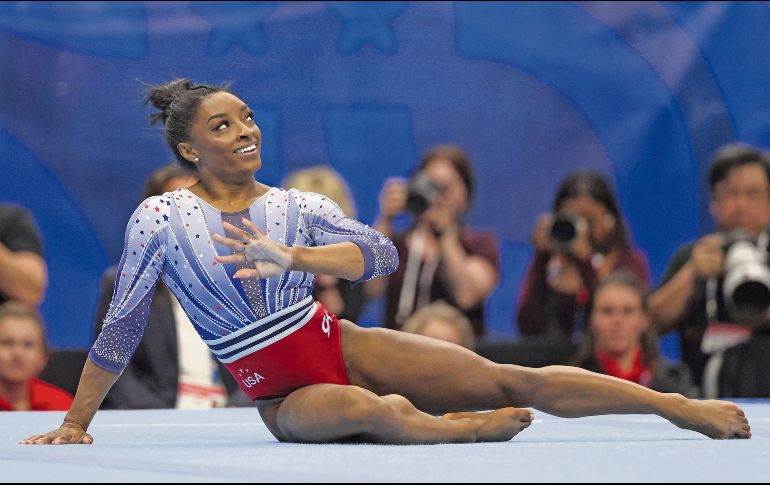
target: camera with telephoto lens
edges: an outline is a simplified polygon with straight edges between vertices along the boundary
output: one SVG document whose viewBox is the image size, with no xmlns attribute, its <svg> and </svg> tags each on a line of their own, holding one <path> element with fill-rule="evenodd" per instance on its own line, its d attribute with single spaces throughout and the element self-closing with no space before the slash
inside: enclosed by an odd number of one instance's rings
<svg viewBox="0 0 770 485">
<path fill-rule="evenodd" d="M 425 212 L 433 203 L 442 191 L 440 186 L 431 179 L 423 175 L 418 174 L 410 180 L 407 189 L 406 211 L 415 216 L 419 216 Z"/>
<path fill-rule="evenodd" d="M 555 216 L 551 225 L 549 236 L 550 241 L 554 250 L 565 250 L 573 244 L 581 231 L 585 230 L 586 226 L 586 220 L 573 214 L 567 213 L 558 213 Z"/>
<path fill-rule="evenodd" d="M 717 304 L 722 300 L 724 308 L 718 308 L 717 313 L 724 315 L 724 309 L 730 321 L 741 324 L 754 325 L 765 321 L 770 307 L 770 267 L 768 267 L 768 249 L 759 247 L 755 238 L 745 231 L 741 230 L 735 230 L 726 235 L 723 247 L 724 251 L 724 275 L 717 280 Z"/>
</svg>

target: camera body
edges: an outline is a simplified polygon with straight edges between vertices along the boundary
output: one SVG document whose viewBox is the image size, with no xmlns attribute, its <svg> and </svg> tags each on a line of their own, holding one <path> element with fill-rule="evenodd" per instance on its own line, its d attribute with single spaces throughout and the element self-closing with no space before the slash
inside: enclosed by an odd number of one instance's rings
<svg viewBox="0 0 770 485">
<path fill-rule="evenodd" d="M 433 203 L 441 193 L 441 187 L 428 177 L 418 174 L 409 181 L 407 189 L 406 211 L 416 217 L 422 215 Z"/>
<path fill-rule="evenodd" d="M 549 234 L 549 239 L 554 250 L 559 251 L 565 251 L 575 242 L 581 232 L 587 230 L 587 222 L 582 218 L 576 215 L 569 213 L 557 213 L 554 217 Z"/>
<path fill-rule="evenodd" d="M 717 308 L 718 316 L 727 316 L 730 321 L 741 324 L 754 325 L 765 321 L 770 307 L 770 266 L 768 266 L 768 248 L 759 247 L 755 238 L 745 231 L 741 230 L 736 230 L 726 234 L 723 247 L 725 256 L 724 263 L 724 275 L 717 280 L 717 293 L 722 298 L 716 298 L 717 303 L 723 302 L 724 308 Z"/>
</svg>

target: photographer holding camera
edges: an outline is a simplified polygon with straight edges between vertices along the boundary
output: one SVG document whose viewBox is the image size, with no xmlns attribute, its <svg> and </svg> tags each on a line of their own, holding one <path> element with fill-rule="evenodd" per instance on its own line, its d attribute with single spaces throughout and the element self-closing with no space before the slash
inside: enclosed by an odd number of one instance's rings
<svg viewBox="0 0 770 485">
<path fill-rule="evenodd" d="M 521 290 L 517 318 L 520 334 L 527 336 L 544 336 L 548 338 L 581 340 L 585 325 L 587 305 L 599 280 L 618 270 L 627 270 L 649 286 L 649 266 L 642 252 L 632 246 L 630 237 L 614 195 L 606 179 L 599 172 L 581 171 L 572 174 L 559 186 L 553 206 L 553 213 L 538 217 L 533 233 L 534 256 Z"/>
<path fill-rule="evenodd" d="M 728 347 L 751 339 L 767 321 L 767 310 L 770 305 L 770 271 L 767 266 L 768 254 L 768 226 L 770 222 L 770 160 L 762 153 L 748 146 L 734 144 L 723 147 L 715 156 L 709 173 L 710 209 L 718 231 L 704 236 L 695 243 L 684 244 L 674 255 L 664 275 L 661 287 L 651 296 L 650 303 L 652 314 L 660 335 L 676 328 L 681 332 L 682 359 L 691 368 L 694 380 L 700 387 L 704 382 L 704 374 L 710 353 L 720 354 Z"/>
<path fill-rule="evenodd" d="M 380 194 L 380 209 L 375 228 L 390 238 L 398 251 L 400 263 L 397 271 L 387 277 L 379 278 L 366 283 L 369 295 L 386 294 L 386 327 L 400 329 L 408 317 L 417 310 L 437 300 L 443 300 L 462 311 L 471 322 L 477 337 L 484 334 L 483 304 L 497 283 L 499 275 L 498 240 L 492 233 L 471 231 L 464 223 L 463 218 L 469 208 L 473 190 L 473 177 L 470 159 L 462 149 L 453 145 L 440 145 L 429 150 L 422 159 L 417 171 L 411 180 L 391 179 L 386 181 Z M 413 222 L 407 230 L 397 234 L 393 226 L 394 217 L 405 212 L 413 214 Z"/>
</svg>

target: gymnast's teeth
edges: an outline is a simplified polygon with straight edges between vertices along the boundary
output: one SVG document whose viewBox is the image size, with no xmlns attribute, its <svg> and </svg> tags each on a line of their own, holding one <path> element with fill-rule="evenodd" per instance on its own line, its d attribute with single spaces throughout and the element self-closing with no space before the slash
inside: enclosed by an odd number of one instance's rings
<svg viewBox="0 0 770 485">
<path fill-rule="evenodd" d="M 253 144 L 246 147 L 236 150 L 235 153 L 240 154 L 256 151 L 256 144 Z"/>
</svg>

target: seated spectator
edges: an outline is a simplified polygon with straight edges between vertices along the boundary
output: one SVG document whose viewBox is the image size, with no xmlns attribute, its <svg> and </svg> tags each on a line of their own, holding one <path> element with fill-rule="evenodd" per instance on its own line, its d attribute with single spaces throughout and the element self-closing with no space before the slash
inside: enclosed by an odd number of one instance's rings
<svg viewBox="0 0 770 485">
<path fill-rule="evenodd" d="M 303 192 L 314 192 L 325 196 L 338 204 L 347 217 L 356 219 L 357 215 L 355 206 L 349 189 L 343 178 L 336 171 L 324 166 L 315 166 L 290 173 L 285 179 L 282 187 L 286 189 L 294 188 Z M 352 286 L 350 282 L 327 275 L 315 275 L 315 285 L 313 293 L 313 297 L 320 302 L 332 313 L 340 318 L 357 322 L 367 299 L 364 285 Z"/>
<path fill-rule="evenodd" d="M 589 328 L 572 364 L 591 371 L 631 381 L 659 392 L 682 394 L 689 397 L 697 397 L 697 388 L 691 383 L 689 370 L 684 364 L 674 365 L 668 363 L 659 355 L 657 335 L 651 325 L 647 302 L 647 290 L 634 275 L 627 273 L 616 273 L 602 280 L 596 288 L 590 310 Z"/>
<path fill-rule="evenodd" d="M 559 339 L 568 338 L 581 339 L 585 327 L 586 307 L 599 280 L 618 270 L 628 270 L 638 277 L 645 285 L 649 285 L 649 268 L 646 258 L 641 251 L 633 247 L 630 235 L 620 211 L 614 194 L 605 178 L 600 174 L 593 172 L 576 172 L 563 181 L 557 192 L 553 205 L 553 213 L 540 216 L 536 223 L 533 234 L 534 256 L 521 289 L 517 322 L 521 334 L 527 336 L 539 335 Z"/>
<path fill-rule="evenodd" d="M 165 285 L 159 281 L 151 305 L 143 338 L 130 363 L 107 395 L 102 405 L 102 409 L 205 408 L 252 404 L 202 341 L 179 304 Z M 147 181 L 144 198 L 192 186 L 198 180 L 192 174 L 176 164 L 171 164 L 155 171 Z M 95 336 L 99 335 L 113 295 L 117 267 L 113 266 L 106 271 L 102 279 L 95 325 Z"/>
<path fill-rule="evenodd" d="M 30 211 L 20 206 L 9 204 L 0 204 L 0 304 L 10 300 L 17 301 L 32 307 L 38 307 L 43 301 L 47 285 L 47 267 L 44 259 L 42 238 Z"/>
<path fill-rule="evenodd" d="M 48 352 L 44 322 L 37 311 L 17 302 L 8 302 L 0 306 L 0 411 L 67 411 L 74 400 L 68 392 L 36 378 L 45 366 L 48 359 Z"/>
<path fill-rule="evenodd" d="M 770 222 L 770 159 L 763 153 L 746 145 L 732 144 L 721 148 L 715 155 L 709 170 L 710 208 L 717 230 L 703 236 L 697 241 L 684 244 L 674 253 L 662 279 L 662 284 L 650 297 L 651 312 L 659 335 L 675 329 L 680 332 L 682 360 L 689 366 L 695 383 L 700 386 L 709 356 L 752 338 L 752 329 L 759 321 L 747 326 L 741 325 L 736 316 L 728 313 L 720 287 L 725 275 L 725 255 L 724 244 L 734 231 L 741 231 L 753 238 L 766 258 L 770 258 L 770 234 L 767 229 Z"/>
<path fill-rule="evenodd" d="M 442 301 L 436 301 L 414 313 L 406 322 L 402 328 L 404 332 L 421 335 L 456 344 L 475 352 L 475 338 L 472 326 L 467 318 L 456 308 Z"/>
<path fill-rule="evenodd" d="M 471 160 L 463 150 L 453 145 L 433 147 L 424 155 L 416 173 L 409 183 L 398 178 L 386 181 L 380 195 L 380 207 L 375 229 L 390 237 L 398 251 L 400 263 L 397 271 L 390 275 L 367 283 L 372 295 L 386 294 L 385 327 L 400 329 L 408 317 L 417 310 L 437 300 L 443 300 L 461 310 L 471 322 L 478 338 L 485 333 L 484 303 L 497 284 L 499 276 L 498 240 L 493 233 L 472 231 L 463 220 L 470 207 L 474 187 Z M 405 231 L 396 234 L 394 219 L 407 211 L 414 216 L 412 225 Z"/>
</svg>

